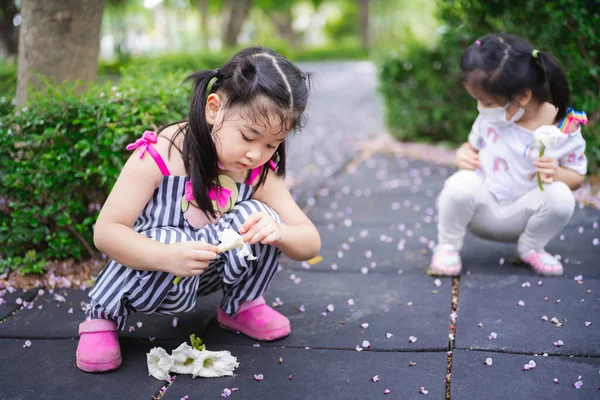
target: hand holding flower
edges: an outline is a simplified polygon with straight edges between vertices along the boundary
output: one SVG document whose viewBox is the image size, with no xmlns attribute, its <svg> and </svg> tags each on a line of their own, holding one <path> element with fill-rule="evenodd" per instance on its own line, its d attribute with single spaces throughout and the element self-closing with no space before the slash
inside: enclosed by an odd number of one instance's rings
<svg viewBox="0 0 600 400">
<path fill-rule="evenodd" d="M 537 178 L 539 187 L 543 192 L 542 182 L 547 183 L 551 183 L 558 167 L 556 160 L 544 156 L 546 147 L 551 149 L 555 147 L 560 139 L 564 137 L 564 135 L 556 126 L 550 125 L 544 125 L 534 131 L 534 143 L 539 149 L 539 158 L 533 163 L 537 168 Z"/>
<path fill-rule="evenodd" d="M 533 164 L 537 169 L 538 180 L 544 183 L 552 183 L 559 166 L 557 161 L 553 158 L 549 157 L 540 157 L 533 162 Z"/>
<path fill-rule="evenodd" d="M 244 242 L 251 244 L 259 243 L 270 245 L 274 245 L 280 241 L 283 235 L 282 234 L 281 224 L 276 221 L 269 215 L 263 212 L 257 212 L 250 215 L 248 218 L 240 228 L 240 232 L 243 236 Z"/>
</svg>

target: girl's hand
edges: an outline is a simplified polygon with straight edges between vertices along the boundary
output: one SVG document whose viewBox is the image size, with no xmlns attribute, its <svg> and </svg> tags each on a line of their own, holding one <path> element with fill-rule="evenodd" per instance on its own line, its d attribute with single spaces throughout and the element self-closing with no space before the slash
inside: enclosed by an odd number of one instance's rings
<svg viewBox="0 0 600 400">
<path fill-rule="evenodd" d="M 465 143 L 457 149 L 456 155 L 456 159 L 457 167 L 462 170 L 475 170 L 479 167 L 479 163 L 478 152 L 472 148 L 472 147 L 469 143 Z"/>
<path fill-rule="evenodd" d="M 177 276 L 181 277 L 185 277 L 201 275 L 208 266 L 210 261 L 217 258 L 218 251 L 218 247 L 204 242 L 189 241 L 191 242 L 180 242 L 167 245 L 167 252 L 165 259 L 164 270 Z"/>
<path fill-rule="evenodd" d="M 281 225 L 270 216 L 263 212 L 257 212 L 250 215 L 248 218 L 240 228 L 240 232 L 244 241 L 249 244 L 254 244 L 258 242 L 263 244 L 274 245 L 280 241 L 282 237 L 282 232 Z"/>
<path fill-rule="evenodd" d="M 537 168 L 536 170 L 540 175 L 541 181 L 544 183 L 551 183 L 554 181 L 554 177 L 559 167 L 557 160 L 550 157 L 541 157 L 533 160 L 533 165 Z"/>
</svg>

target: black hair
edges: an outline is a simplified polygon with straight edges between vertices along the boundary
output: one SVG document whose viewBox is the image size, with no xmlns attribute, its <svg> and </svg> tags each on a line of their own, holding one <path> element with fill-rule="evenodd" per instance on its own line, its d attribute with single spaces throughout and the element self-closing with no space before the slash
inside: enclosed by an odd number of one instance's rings
<svg viewBox="0 0 600 400">
<path fill-rule="evenodd" d="M 278 118 L 282 131 L 293 133 L 301 129 L 306 121 L 304 114 L 308 99 L 310 74 L 303 72 L 283 56 L 269 49 L 261 47 L 250 47 L 240 51 L 221 67 L 216 70 L 201 70 L 190 75 L 184 80 L 193 82 L 188 119 L 186 124 L 176 132 L 175 136 L 184 133 L 182 156 L 186 172 L 192 183 L 194 196 L 199 208 L 209 216 L 216 216 L 215 210 L 208 194 L 208 189 L 217 182 L 218 172 L 218 160 L 217 151 L 211 135 L 213 128 L 206 120 L 205 113 L 208 94 L 219 93 L 223 102 L 223 111 L 241 110 L 245 117 L 256 123 L 272 123 L 272 117 Z M 284 177 L 286 168 L 286 140 L 279 145 L 271 158 L 277 165 L 276 175 Z M 264 167 L 255 188 L 260 187 L 266 179 L 269 168 Z"/>
<path fill-rule="evenodd" d="M 480 88 L 494 98 L 506 101 L 512 101 L 518 95 L 530 89 L 534 98 L 542 102 L 552 103 L 558 110 L 555 120 L 556 123 L 566 116 L 570 95 L 568 82 L 563 70 L 557 60 L 549 53 L 536 50 L 528 41 L 512 35 L 503 34 L 490 34 L 482 37 L 477 40 L 463 52 L 460 62 L 461 73 L 460 77 L 463 84 Z"/>
</svg>

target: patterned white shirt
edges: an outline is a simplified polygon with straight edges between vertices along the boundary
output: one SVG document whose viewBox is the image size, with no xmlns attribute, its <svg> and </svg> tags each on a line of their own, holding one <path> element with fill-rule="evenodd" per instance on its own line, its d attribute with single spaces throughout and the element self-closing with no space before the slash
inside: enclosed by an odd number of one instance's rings
<svg viewBox="0 0 600 400">
<path fill-rule="evenodd" d="M 537 186 L 536 169 L 532 162 L 539 156 L 539 149 L 534 145 L 533 136 L 533 131 L 525 128 L 515 123 L 502 127 L 495 126 L 479 115 L 475 121 L 468 139 L 471 145 L 479 151 L 479 157 L 480 167 L 478 171 L 483 174 L 487 187 L 497 200 L 515 200 Z M 585 153 L 586 143 L 581 134 L 581 126 L 572 134 L 564 133 L 564 138 L 560 139 L 556 146 L 552 149 L 547 148 L 544 155 L 556 159 L 561 167 L 571 169 L 582 175 L 587 173 L 587 160 Z"/>
</svg>

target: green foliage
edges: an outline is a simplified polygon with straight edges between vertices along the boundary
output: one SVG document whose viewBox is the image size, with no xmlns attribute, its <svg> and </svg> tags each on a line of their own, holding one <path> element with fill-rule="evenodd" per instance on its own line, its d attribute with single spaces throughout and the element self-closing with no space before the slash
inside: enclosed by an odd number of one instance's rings
<svg viewBox="0 0 600 400">
<path fill-rule="evenodd" d="M 564 0 L 549 2 L 538 0 L 493 0 L 489 1 L 451 0 L 438 2 L 440 20 L 446 25 L 441 28 L 445 31 L 434 48 L 412 47 L 399 55 L 388 56 L 381 63 L 381 89 L 386 105 L 386 119 L 392 133 L 398 138 L 422 141 L 449 141 L 457 144 L 465 141 L 476 114 L 475 102 L 466 93 L 457 80 L 459 69 L 458 63 L 462 51 L 479 37 L 488 33 L 507 32 L 523 37 L 533 43 L 539 50 L 553 53 L 565 70 L 572 90 L 572 108 L 587 111 L 590 122 L 583 132 L 588 145 L 589 171 L 593 174 L 600 173 L 600 127 L 597 123 L 600 119 L 600 38 L 597 34 L 597 27 L 600 22 L 600 0 Z"/>
<path fill-rule="evenodd" d="M 0 91 L 1 95 L 0 100 L 0 115 L 4 115 L 8 112 L 12 111 L 11 100 L 15 96 L 16 92 L 17 69 L 16 65 L 10 64 L 0 64 Z"/>
<path fill-rule="evenodd" d="M 0 184 L 2 191 L 0 199 L 0 271 L 6 268 L 21 268 L 27 272 L 39 272 L 46 260 L 88 257 L 93 251 L 92 228 L 98 214 L 128 155 L 124 147 L 148 129 L 155 129 L 160 125 L 184 118 L 187 112 L 189 88 L 181 86 L 182 74 L 167 74 L 145 69 L 126 70 L 116 87 L 109 83 L 91 86 L 85 94 L 79 94 L 75 85 L 59 86 L 48 83 L 44 91 L 31 92 L 27 103 L 12 113 L 0 115 Z"/>
<path fill-rule="evenodd" d="M 340 12 L 336 19 L 335 18 L 328 20 L 325 26 L 325 32 L 328 37 L 335 41 L 349 37 L 356 38 L 360 35 L 359 24 L 360 16 L 358 6 L 356 1 L 339 1 Z"/>
</svg>

